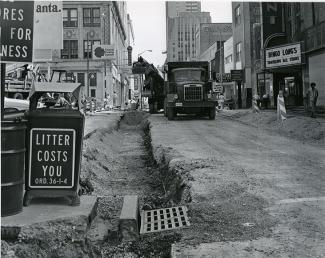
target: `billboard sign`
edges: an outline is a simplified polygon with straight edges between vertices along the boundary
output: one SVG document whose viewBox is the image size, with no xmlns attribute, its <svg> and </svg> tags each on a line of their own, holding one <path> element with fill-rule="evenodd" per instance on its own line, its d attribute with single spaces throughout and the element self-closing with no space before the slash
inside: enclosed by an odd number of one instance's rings
<svg viewBox="0 0 325 258">
<path fill-rule="evenodd" d="M 114 45 L 94 45 L 93 48 L 93 60 L 115 60 L 116 58 Z"/>
<path fill-rule="evenodd" d="M 35 1 L 34 24 L 34 49 L 63 49 L 63 10 L 62 1 Z"/>
<path fill-rule="evenodd" d="M 277 47 L 265 49 L 265 56 L 266 68 L 272 68 L 285 66 L 301 64 L 301 47 L 300 43 L 296 43 L 294 44 L 284 45 Z"/>
<path fill-rule="evenodd" d="M 34 1 L 0 1 L 0 62 L 8 63 L 13 62 L 17 62 L 28 63 L 32 62 L 33 56 L 33 38 L 34 28 L 33 30 L 34 22 Z"/>
<path fill-rule="evenodd" d="M 30 131 L 29 172 L 28 184 L 30 188 L 70 188 L 74 187 L 75 152 L 76 131 L 73 129 L 51 128 L 34 128 Z"/>
</svg>

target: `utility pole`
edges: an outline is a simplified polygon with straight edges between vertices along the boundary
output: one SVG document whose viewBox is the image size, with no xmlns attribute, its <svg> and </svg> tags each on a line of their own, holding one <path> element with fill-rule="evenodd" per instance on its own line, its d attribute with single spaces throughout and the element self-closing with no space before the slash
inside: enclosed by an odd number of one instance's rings
<svg viewBox="0 0 325 258">
<path fill-rule="evenodd" d="M 106 99 L 107 95 L 107 88 L 106 90 L 107 85 L 106 76 L 107 76 L 106 72 L 107 62 L 106 64 L 106 59 L 104 59 L 104 92 L 105 90 L 104 96 Z M 105 45 L 106 41 L 105 43 L 106 36 L 106 32 L 105 34 L 106 26 L 106 18 L 105 14 L 102 15 L 103 21 L 103 41 Z"/>
<path fill-rule="evenodd" d="M 1 63 L 1 120 L 3 120 L 4 116 L 4 103 L 5 87 L 5 79 L 6 67 L 6 63 Z"/>
<path fill-rule="evenodd" d="M 222 55 L 222 38 L 221 38 L 222 36 L 220 28 L 219 29 L 219 45 L 220 43 L 219 48 L 220 60 L 219 64 L 220 68 L 219 67 L 220 77 L 220 81 L 222 87 L 223 85 L 223 76 L 222 63 L 223 65 L 222 58 L 223 58 Z"/>
<path fill-rule="evenodd" d="M 90 96 L 89 92 L 90 87 L 89 82 L 90 84 L 89 71 L 89 33 L 87 32 L 86 36 L 87 34 L 87 92 L 86 96 L 88 97 Z"/>
</svg>

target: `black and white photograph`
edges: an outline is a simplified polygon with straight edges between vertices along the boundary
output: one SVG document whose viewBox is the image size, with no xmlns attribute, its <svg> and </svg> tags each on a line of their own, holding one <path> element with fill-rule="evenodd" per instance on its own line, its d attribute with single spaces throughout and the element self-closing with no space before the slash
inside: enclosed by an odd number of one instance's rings
<svg viewBox="0 0 325 258">
<path fill-rule="evenodd" d="M 1 257 L 6 258 L 271 258 L 325 258 L 325 1 L 249 1 L 213 0 L 188 1 L 138 0 L 115 1 L 101 0 L 0 0 L 1 128 Z"/>
</svg>

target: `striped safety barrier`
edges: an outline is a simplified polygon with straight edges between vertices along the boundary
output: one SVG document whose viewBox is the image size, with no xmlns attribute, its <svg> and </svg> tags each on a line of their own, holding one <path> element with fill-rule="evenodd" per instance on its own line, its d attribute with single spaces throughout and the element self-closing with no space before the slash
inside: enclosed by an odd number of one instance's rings
<svg viewBox="0 0 325 258">
<path fill-rule="evenodd" d="M 278 95 L 277 102 L 277 117 L 279 121 L 281 118 L 281 121 L 287 120 L 285 119 L 287 118 L 285 104 L 283 96 Z"/>
<path fill-rule="evenodd" d="M 259 96 L 257 94 L 253 96 L 253 103 L 252 101 L 253 105 L 253 112 L 258 113 L 260 112 L 260 109 L 258 103 Z"/>
<path fill-rule="evenodd" d="M 257 113 L 261 112 L 260 111 L 257 101 L 257 99 L 253 99 L 253 111 Z"/>
</svg>

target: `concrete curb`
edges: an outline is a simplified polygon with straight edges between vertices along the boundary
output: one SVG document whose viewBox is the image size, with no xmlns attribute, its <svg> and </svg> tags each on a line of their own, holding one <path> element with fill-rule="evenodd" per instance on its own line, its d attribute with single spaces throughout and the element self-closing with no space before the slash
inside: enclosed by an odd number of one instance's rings
<svg viewBox="0 0 325 258">
<path fill-rule="evenodd" d="M 123 205 L 121 213 L 119 220 L 119 231 L 123 241 L 134 241 L 138 239 L 139 235 L 140 224 L 140 220 L 139 203 L 138 196 L 134 195 L 126 195 L 125 197 L 124 195 Z"/>
<path fill-rule="evenodd" d="M 10 239 L 17 239 L 19 235 L 23 228 L 44 223 L 49 223 L 49 222 L 73 219 L 76 220 L 79 218 L 85 221 L 87 227 L 89 226 L 97 215 L 98 198 L 95 196 L 82 196 L 80 206 L 71 207 L 65 203 L 57 203 L 55 199 L 49 199 L 45 205 L 40 198 L 36 203 L 24 208 L 23 212 L 16 215 L 1 218 L 1 237 L 3 240 Z"/>
</svg>

